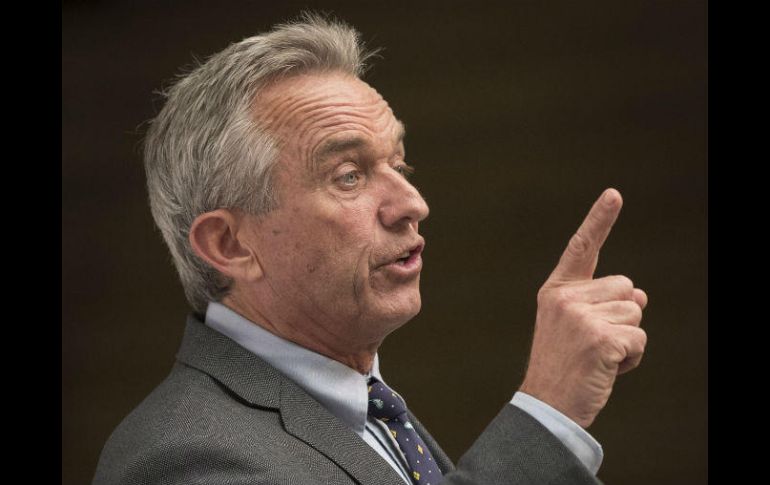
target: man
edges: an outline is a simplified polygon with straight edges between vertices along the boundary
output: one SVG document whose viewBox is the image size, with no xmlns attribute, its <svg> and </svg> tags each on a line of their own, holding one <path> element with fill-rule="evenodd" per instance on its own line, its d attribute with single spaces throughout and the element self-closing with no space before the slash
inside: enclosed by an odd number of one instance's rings
<svg viewBox="0 0 770 485">
<path fill-rule="evenodd" d="M 382 97 L 359 78 L 368 55 L 362 53 L 354 29 L 310 14 L 301 20 L 230 46 L 175 84 L 147 136 L 145 158 L 152 213 L 172 253 L 192 310 L 173 372 L 114 431 L 102 453 L 93 483 L 330 484 L 593 483 L 602 457 L 600 445 L 585 431 L 608 400 L 616 376 L 639 365 L 647 336 L 638 326 L 648 297 L 623 275 L 593 279 L 598 253 L 623 203 L 616 189 L 605 190 L 569 243 L 559 263 L 538 294 L 538 310 L 530 363 L 523 384 L 455 467 L 380 374 L 377 351 L 385 337 L 415 316 L 421 307 L 419 280 L 426 241 L 419 235 L 419 223 L 428 216 L 428 205 L 407 179 L 411 169 L 405 161 L 404 128 Z"/>
</svg>

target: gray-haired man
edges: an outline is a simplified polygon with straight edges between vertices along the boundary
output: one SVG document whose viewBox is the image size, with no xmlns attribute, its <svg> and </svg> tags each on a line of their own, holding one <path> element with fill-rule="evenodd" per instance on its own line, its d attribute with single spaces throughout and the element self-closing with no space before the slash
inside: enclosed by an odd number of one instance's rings
<svg viewBox="0 0 770 485">
<path fill-rule="evenodd" d="M 145 157 L 152 212 L 172 254 L 192 310 L 172 374 L 115 430 L 102 453 L 94 483 L 330 484 L 593 483 L 602 457 L 600 446 L 584 431 L 606 403 L 617 375 L 638 366 L 647 337 L 639 325 L 647 297 L 623 275 L 593 279 L 598 252 L 621 208 L 621 195 L 611 188 L 596 202 L 539 293 L 534 341 L 525 382 L 455 467 L 417 419 L 404 409 L 387 416 L 388 407 L 403 406 L 403 399 L 387 387 L 379 369 L 377 351 L 386 336 L 414 317 L 421 308 L 419 280 L 425 243 L 417 224 L 428 216 L 428 205 L 407 178 L 412 170 L 405 160 L 404 128 L 382 97 L 359 78 L 366 59 L 354 29 L 308 14 L 303 19 L 228 47 L 177 83 L 147 136 Z"/>
</svg>

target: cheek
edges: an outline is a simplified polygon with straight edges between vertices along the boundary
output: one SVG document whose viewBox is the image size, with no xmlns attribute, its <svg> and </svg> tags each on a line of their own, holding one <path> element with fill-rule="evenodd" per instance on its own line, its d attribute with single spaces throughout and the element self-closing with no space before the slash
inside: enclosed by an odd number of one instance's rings
<svg viewBox="0 0 770 485">
<path fill-rule="evenodd" d="M 372 210 L 360 203 L 352 207 L 347 204 L 335 204 L 334 210 L 330 210 L 317 219 L 318 225 L 313 238 L 304 243 L 311 248 L 309 262 L 313 269 L 320 269 L 313 275 L 324 280 L 322 284 L 333 284 L 349 289 L 354 287 L 357 294 L 366 289 L 369 277 L 373 249 L 376 244 L 376 221 L 371 216 Z"/>
<path fill-rule="evenodd" d="M 368 277 L 372 248 L 377 246 L 377 196 L 364 190 L 357 194 L 335 193 L 327 187 L 296 187 L 300 178 L 281 171 L 282 193 L 293 195 L 283 199 L 282 206 L 270 218 L 259 236 L 266 248 L 264 264 L 274 277 L 283 279 L 283 274 L 302 286 L 332 283 L 327 278 L 350 287 L 351 280 L 358 286 Z M 297 282 L 297 278 L 306 278 L 312 274 L 312 281 Z"/>
<path fill-rule="evenodd" d="M 286 217 L 267 228 L 263 240 L 273 261 L 266 261 L 267 266 L 272 268 L 273 274 L 290 271 L 292 278 L 311 275 L 316 279 L 321 280 L 322 284 L 327 284 L 326 279 L 357 279 L 368 274 L 371 249 L 374 236 L 373 225 L 365 220 L 361 211 L 340 209 L 340 211 L 317 214 L 308 219 L 299 216 L 301 211 L 291 214 L 297 217 Z"/>
</svg>

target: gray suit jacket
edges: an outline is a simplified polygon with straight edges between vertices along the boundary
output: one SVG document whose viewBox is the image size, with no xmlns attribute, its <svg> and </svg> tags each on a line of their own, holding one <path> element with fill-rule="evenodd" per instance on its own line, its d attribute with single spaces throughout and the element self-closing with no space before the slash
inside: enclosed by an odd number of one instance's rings
<svg viewBox="0 0 770 485">
<path fill-rule="evenodd" d="M 387 462 L 355 433 L 289 379 L 230 339 L 206 326 L 194 316 L 190 316 L 176 361 L 170 374 L 115 430 L 103 448 L 93 484 L 317 484 L 404 485 L 403 481 Z M 412 421 L 445 475 L 443 485 L 466 484 L 595 484 L 599 483 L 569 450 L 537 421 L 514 406 L 507 404 L 458 463 L 457 469 L 423 426 L 411 415 Z"/>
</svg>

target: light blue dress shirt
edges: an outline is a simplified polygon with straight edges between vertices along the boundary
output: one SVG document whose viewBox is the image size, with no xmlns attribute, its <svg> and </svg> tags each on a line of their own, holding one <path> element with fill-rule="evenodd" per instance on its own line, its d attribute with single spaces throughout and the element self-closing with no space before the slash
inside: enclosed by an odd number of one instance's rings
<svg viewBox="0 0 770 485">
<path fill-rule="evenodd" d="M 367 381 L 372 375 L 386 384 L 379 371 L 379 358 L 376 354 L 370 374 L 363 375 L 344 364 L 279 337 L 240 315 L 223 304 L 210 301 L 205 318 L 205 324 L 228 337 L 278 370 L 320 403 L 331 413 L 345 423 L 392 466 L 407 484 L 411 484 L 406 461 L 397 444 L 384 423 L 368 416 L 368 402 Z M 596 474 L 603 457 L 601 446 L 581 427 L 552 407 L 522 392 L 516 392 L 511 402 L 534 417 L 562 441 L 592 473 Z"/>
</svg>

